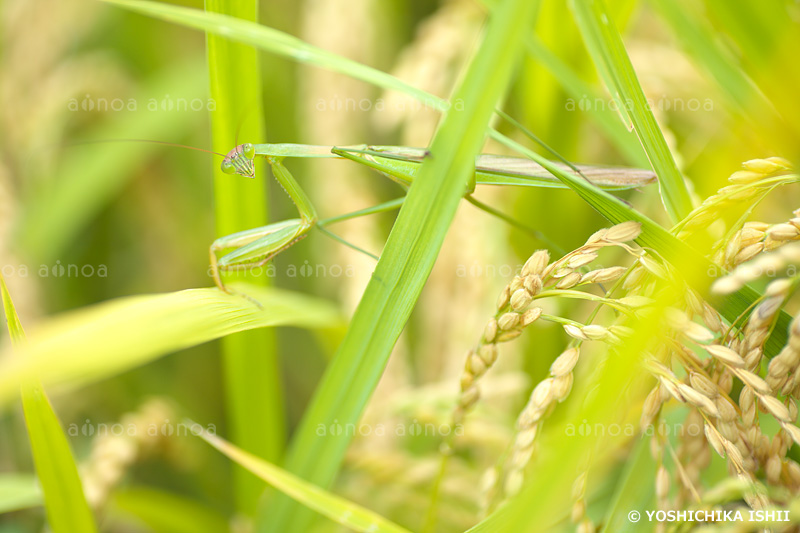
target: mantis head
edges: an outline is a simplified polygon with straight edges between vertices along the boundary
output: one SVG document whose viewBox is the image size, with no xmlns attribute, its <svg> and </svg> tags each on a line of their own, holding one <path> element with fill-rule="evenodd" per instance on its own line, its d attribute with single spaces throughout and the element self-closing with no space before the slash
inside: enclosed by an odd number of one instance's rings
<svg viewBox="0 0 800 533">
<path fill-rule="evenodd" d="M 254 159 L 255 155 L 255 149 L 253 145 L 249 143 L 245 143 L 235 147 L 225 157 L 221 165 L 221 170 L 227 174 L 236 174 L 253 179 L 255 175 Z"/>
</svg>

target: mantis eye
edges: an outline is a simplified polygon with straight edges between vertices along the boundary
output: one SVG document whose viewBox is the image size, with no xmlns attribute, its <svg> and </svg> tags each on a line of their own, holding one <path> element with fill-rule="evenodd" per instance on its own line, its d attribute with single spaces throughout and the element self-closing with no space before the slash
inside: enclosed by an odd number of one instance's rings
<svg viewBox="0 0 800 533">
<path fill-rule="evenodd" d="M 226 174 L 233 174 L 237 171 L 236 170 L 235 166 L 228 160 L 224 160 L 221 165 L 221 170 Z"/>
<path fill-rule="evenodd" d="M 242 145 L 242 152 L 245 156 L 245 157 L 249 159 L 253 159 L 255 155 L 255 149 L 253 145 L 249 143 L 247 143 Z"/>
</svg>

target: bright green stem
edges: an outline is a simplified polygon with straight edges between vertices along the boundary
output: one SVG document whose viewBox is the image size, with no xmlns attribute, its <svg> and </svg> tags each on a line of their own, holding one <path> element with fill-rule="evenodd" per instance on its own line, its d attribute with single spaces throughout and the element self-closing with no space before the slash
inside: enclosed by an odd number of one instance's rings
<svg viewBox="0 0 800 533">
<path fill-rule="evenodd" d="M 258 456 L 273 462 L 280 459 L 285 441 L 285 425 L 282 392 L 273 337 L 267 329 L 261 329 L 224 337 L 222 341 L 226 412 L 231 429 L 230 438 L 236 445 Z M 263 139 L 259 67 L 256 51 L 251 47 L 232 42 L 223 37 L 209 34 L 207 38 L 211 96 L 217 107 L 211 114 L 213 150 L 226 154 L 239 137 L 245 139 Z M 258 172 L 259 178 L 250 180 L 224 174 L 215 162 L 215 207 L 217 236 L 221 236 L 267 224 L 265 172 Z M 265 483 L 245 470 L 234 467 L 236 508 L 245 514 L 253 514 Z M 257 5 L 256 1 L 206 0 L 206 10 L 225 14 L 251 21 L 257 20 Z M 238 273 L 236 279 L 266 285 L 266 279 Z"/>
<path fill-rule="evenodd" d="M 540 292 L 533 300 L 551 297 L 561 297 L 586 300 L 601 304 L 607 305 L 620 312 L 630 316 L 634 315 L 633 311 L 628 307 L 611 298 L 608 298 L 585 292 L 575 290 L 563 289 L 553 289 Z"/>
<path fill-rule="evenodd" d="M 547 314 L 541 314 L 539 319 L 563 325 L 571 325 L 580 328 L 584 327 L 586 325 L 579 322 L 559 316 Z"/>
</svg>

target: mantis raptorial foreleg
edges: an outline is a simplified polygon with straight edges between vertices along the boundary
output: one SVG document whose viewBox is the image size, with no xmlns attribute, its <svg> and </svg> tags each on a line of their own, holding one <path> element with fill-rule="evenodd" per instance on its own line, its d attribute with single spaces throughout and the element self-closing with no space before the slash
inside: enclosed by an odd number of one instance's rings
<svg viewBox="0 0 800 533">
<path fill-rule="evenodd" d="M 212 275 L 217 286 L 225 292 L 232 292 L 224 285 L 219 271 L 244 270 L 258 267 L 268 262 L 276 255 L 304 237 L 317 224 L 317 214 L 308 197 L 282 162 L 283 157 L 267 157 L 274 175 L 298 209 L 300 218 L 287 220 L 240 232 L 217 239 L 210 247 L 210 259 Z M 222 164 L 222 170 L 226 173 L 254 177 L 254 169 L 253 160 L 256 154 L 251 144 L 243 144 L 233 149 L 225 158 Z M 235 249 L 219 258 L 218 253 L 230 249 Z"/>
</svg>

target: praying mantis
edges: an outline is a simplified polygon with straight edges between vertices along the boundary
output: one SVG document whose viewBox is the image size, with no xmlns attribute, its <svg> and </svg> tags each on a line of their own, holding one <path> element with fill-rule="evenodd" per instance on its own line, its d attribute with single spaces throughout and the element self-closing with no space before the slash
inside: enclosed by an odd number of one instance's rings
<svg viewBox="0 0 800 533">
<path fill-rule="evenodd" d="M 255 177 L 254 157 L 265 157 L 274 175 L 298 210 L 299 217 L 235 233 L 215 240 L 209 250 L 212 276 L 218 289 L 228 293 L 234 292 L 223 283 L 220 271 L 254 269 L 266 263 L 304 237 L 321 222 L 308 196 L 283 163 L 286 157 L 337 158 L 349 159 L 361 163 L 382 173 L 405 188 L 411 185 L 422 161 L 429 153 L 424 149 L 394 146 L 372 146 L 364 145 L 340 147 L 291 144 L 257 144 L 245 143 L 237 146 L 225 155 L 221 167 L 223 173 L 251 178 Z M 563 188 L 562 183 L 542 167 L 529 159 L 485 154 L 476 157 L 474 179 L 465 186 L 465 197 L 470 199 L 474 184 L 511 185 Z M 654 182 L 657 176 L 652 171 L 628 168 L 559 164 L 566 171 L 579 174 L 605 190 L 618 190 L 634 188 Z M 375 207 L 335 218 L 337 221 L 396 208 L 402 203 L 402 198 Z M 220 256 L 226 249 L 231 251 Z"/>
</svg>

